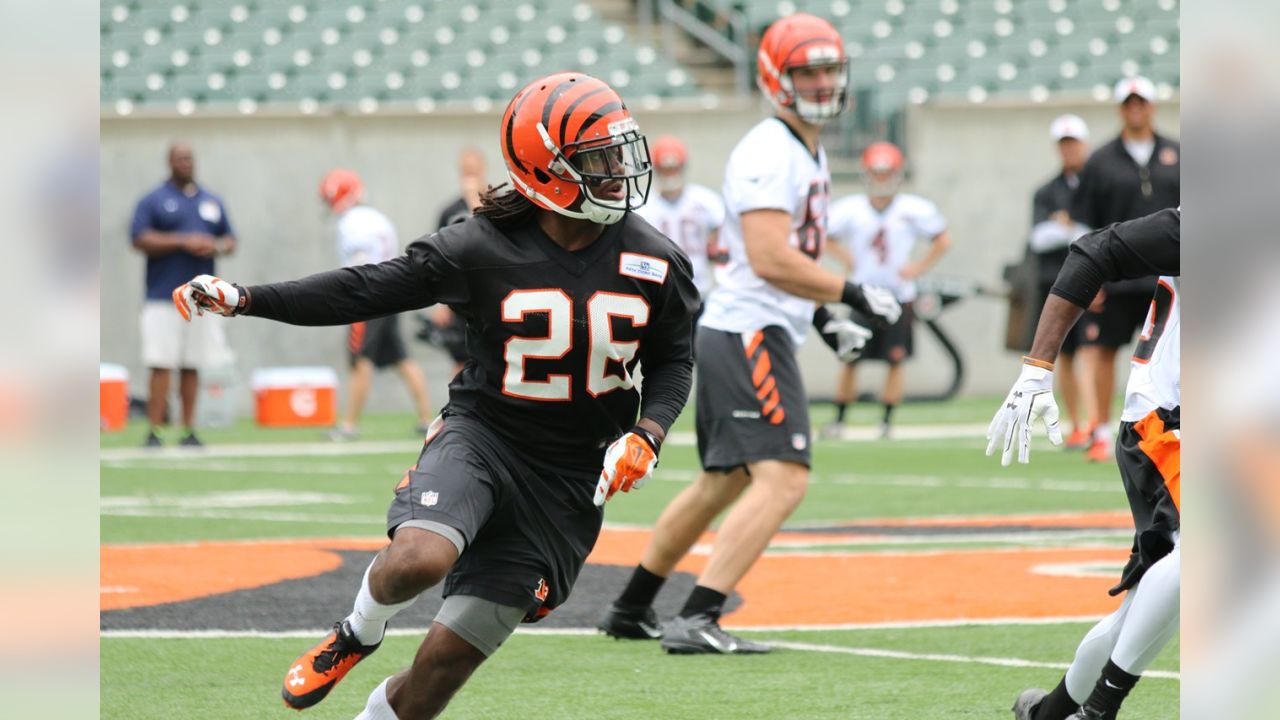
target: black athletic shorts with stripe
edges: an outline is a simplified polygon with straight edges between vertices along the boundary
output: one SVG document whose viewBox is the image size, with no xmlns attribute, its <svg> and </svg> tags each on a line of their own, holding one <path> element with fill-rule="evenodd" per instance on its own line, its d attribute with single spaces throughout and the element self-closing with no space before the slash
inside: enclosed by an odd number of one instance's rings
<svg viewBox="0 0 1280 720">
<path fill-rule="evenodd" d="M 349 325 L 348 342 L 348 353 L 353 367 L 359 358 L 368 358 L 378 369 L 394 365 L 407 358 L 405 346 L 399 332 L 398 315 L 391 315 Z"/>
<path fill-rule="evenodd" d="M 443 595 L 469 595 L 526 610 L 526 621 L 536 621 L 566 600 L 601 529 L 603 510 L 592 503 L 600 469 L 547 468 L 514 450 L 480 420 L 460 415 L 446 415 L 438 431 L 429 436 L 416 465 L 401 479 L 388 512 L 388 536 L 405 523 L 415 520 L 441 523 L 458 531 L 465 540 L 465 548 L 443 583 Z"/>
<path fill-rule="evenodd" d="M 1109 591 L 1111 595 L 1116 595 L 1133 587 L 1151 565 L 1173 550 L 1173 533 L 1180 530 L 1180 407 L 1170 410 L 1160 409 L 1154 410 L 1137 422 L 1122 422 L 1116 444 L 1116 458 L 1135 523 L 1135 534 L 1130 558 L 1123 571 L 1120 583 Z"/>
<path fill-rule="evenodd" d="M 695 350 L 697 383 L 695 411 L 698 448 L 702 466 L 705 470 L 726 472 L 760 460 L 783 460 L 810 466 L 810 426 L 807 399 L 795 355 L 795 348 L 787 331 L 780 326 L 769 326 L 759 331 L 740 333 L 722 331 L 702 326 L 697 329 Z"/>
</svg>

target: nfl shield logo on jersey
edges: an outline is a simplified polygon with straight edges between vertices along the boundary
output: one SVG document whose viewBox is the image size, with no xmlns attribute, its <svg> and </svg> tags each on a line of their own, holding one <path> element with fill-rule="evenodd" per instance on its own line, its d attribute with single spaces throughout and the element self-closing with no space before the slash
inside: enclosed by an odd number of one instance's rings
<svg viewBox="0 0 1280 720">
<path fill-rule="evenodd" d="M 792 435 L 791 441 L 792 445 L 795 450 L 804 450 L 807 445 L 808 439 L 804 433 L 796 433 Z"/>
<path fill-rule="evenodd" d="M 431 507 L 436 505 L 440 495 L 435 491 L 426 491 L 421 494 L 420 504 L 427 507 Z"/>
</svg>

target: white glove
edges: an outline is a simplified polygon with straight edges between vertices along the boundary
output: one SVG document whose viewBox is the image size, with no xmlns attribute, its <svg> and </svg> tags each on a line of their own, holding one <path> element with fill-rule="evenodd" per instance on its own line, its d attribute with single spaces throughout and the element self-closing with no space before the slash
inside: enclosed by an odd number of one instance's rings
<svg viewBox="0 0 1280 720">
<path fill-rule="evenodd" d="M 901 308 L 892 291 L 884 288 L 848 283 L 841 300 L 858 312 L 879 318 L 889 325 L 897 322 L 901 314 Z"/>
<path fill-rule="evenodd" d="M 193 307 L 197 315 L 203 315 L 207 311 L 226 316 L 233 316 L 237 311 L 242 298 L 242 291 L 238 286 L 211 275 L 201 274 L 175 289 L 172 294 L 173 302 L 184 320 L 190 321 Z"/>
<path fill-rule="evenodd" d="M 597 506 L 601 506 L 618 491 L 626 492 L 641 488 L 652 475 L 657 462 L 657 439 L 645 431 L 635 428 L 630 432 L 626 433 L 607 448 L 593 502 Z"/>
<path fill-rule="evenodd" d="M 846 363 L 851 362 L 859 356 L 862 349 L 872 336 L 872 331 L 848 319 L 833 315 L 818 329 L 824 341 L 833 350 L 840 361 Z"/>
<path fill-rule="evenodd" d="M 1041 418 L 1045 425 L 1050 442 L 1060 446 L 1063 441 L 1059 423 L 1059 410 L 1053 395 L 1053 371 L 1036 365 L 1024 364 L 1020 376 L 990 424 L 987 433 L 988 445 L 986 451 L 987 456 L 993 455 L 998 445 L 1003 442 L 1001 462 L 1004 467 L 1010 465 L 1015 443 L 1018 449 L 1018 462 L 1025 464 L 1029 462 L 1032 423 Z"/>
</svg>

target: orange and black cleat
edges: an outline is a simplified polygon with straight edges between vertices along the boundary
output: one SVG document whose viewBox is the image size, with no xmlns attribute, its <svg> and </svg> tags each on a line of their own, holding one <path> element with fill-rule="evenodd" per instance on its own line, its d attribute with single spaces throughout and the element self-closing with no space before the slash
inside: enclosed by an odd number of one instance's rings
<svg viewBox="0 0 1280 720">
<path fill-rule="evenodd" d="M 323 700 L 336 684 L 359 662 L 379 648 L 380 643 L 367 646 L 361 644 L 345 620 L 335 624 L 334 629 L 327 637 L 292 663 L 285 677 L 282 692 L 283 700 L 288 707 L 299 710 L 311 707 Z"/>
</svg>

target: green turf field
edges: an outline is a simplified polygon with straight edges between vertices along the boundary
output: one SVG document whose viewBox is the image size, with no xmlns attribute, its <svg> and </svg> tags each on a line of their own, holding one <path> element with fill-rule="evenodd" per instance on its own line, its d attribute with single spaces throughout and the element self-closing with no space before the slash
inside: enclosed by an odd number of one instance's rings
<svg viewBox="0 0 1280 720">
<path fill-rule="evenodd" d="M 1089 623 L 1051 623 L 749 632 L 752 637 L 789 644 L 764 657 L 666 657 L 651 643 L 620 643 L 589 634 L 518 634 L 475 676 L 444 718 L 855 718 L 882 719 L 1007 718 L 1010 701 L 1023 686 L 1056 684 L 1065 665 Z M 392 486 L 417 457 L 409 416 L 370 416 L 359 443 L 336 448 L 316 429 L 262 430 L 247 424 L 203 433 L 209 453 L 137 453 L 144 427 L 103 436 L 101 537 L 104 545 L 289 538 L 379 538 Z M 1127 508 L 1114 466 L 1086 465 L 1081 458 L 1037 442 L 1031 465 L 1005 468 L 983 454 L 984 441 L 973 436 L 942 439 L 815 443 L 815 475 L 808 496 L 790 525 L 798 527 L 877 519 L 1116 512 Z M 277 697 L 287 663 L 312 641 L 297 637 L 124 637 L 108 632 L 102 639 L 102 718 L 291 718 Z M 822 553 L 925 553 L 961 549 L 1126 547 L 1121 530 L 1082 530 L 993 537 L 897 535 L 818 548 Z M 605 520 L 615 526 L 650 526 L 666 502 L 697 473 L 695 448 L 673 442 L 666 445 L 655 482 L 610 504 Z M 417 639 L 394 635 L 324 703 L 306 713 L 310 718 L 353 718 L 379 680 L 409 662 Z M 1121 717 L 1167 719 L 1178 714 L 1177 642 L 1154 665 L 1163 675 L 1142 680 Z M 898 412 L 901 425 L 984 425 L 998 400 L 987 398 L 935 406 L 907 405 Z M 846 599 L 852 605 L 874 601 L 878 589 L 871 582 Z M 875 407 L 852 412 L 851 425 L 875 423 Z M 816 427 L 830 417 L 829 407 L 814 410 Z M 770 550 L 773 556 L 812 551 L 803 547 Z M 676 429 L 690 432 L 692 413 L 687 411 Z M 202 628 L 199 615 L 188 618 L 192 630 Z"/>
</svg>

